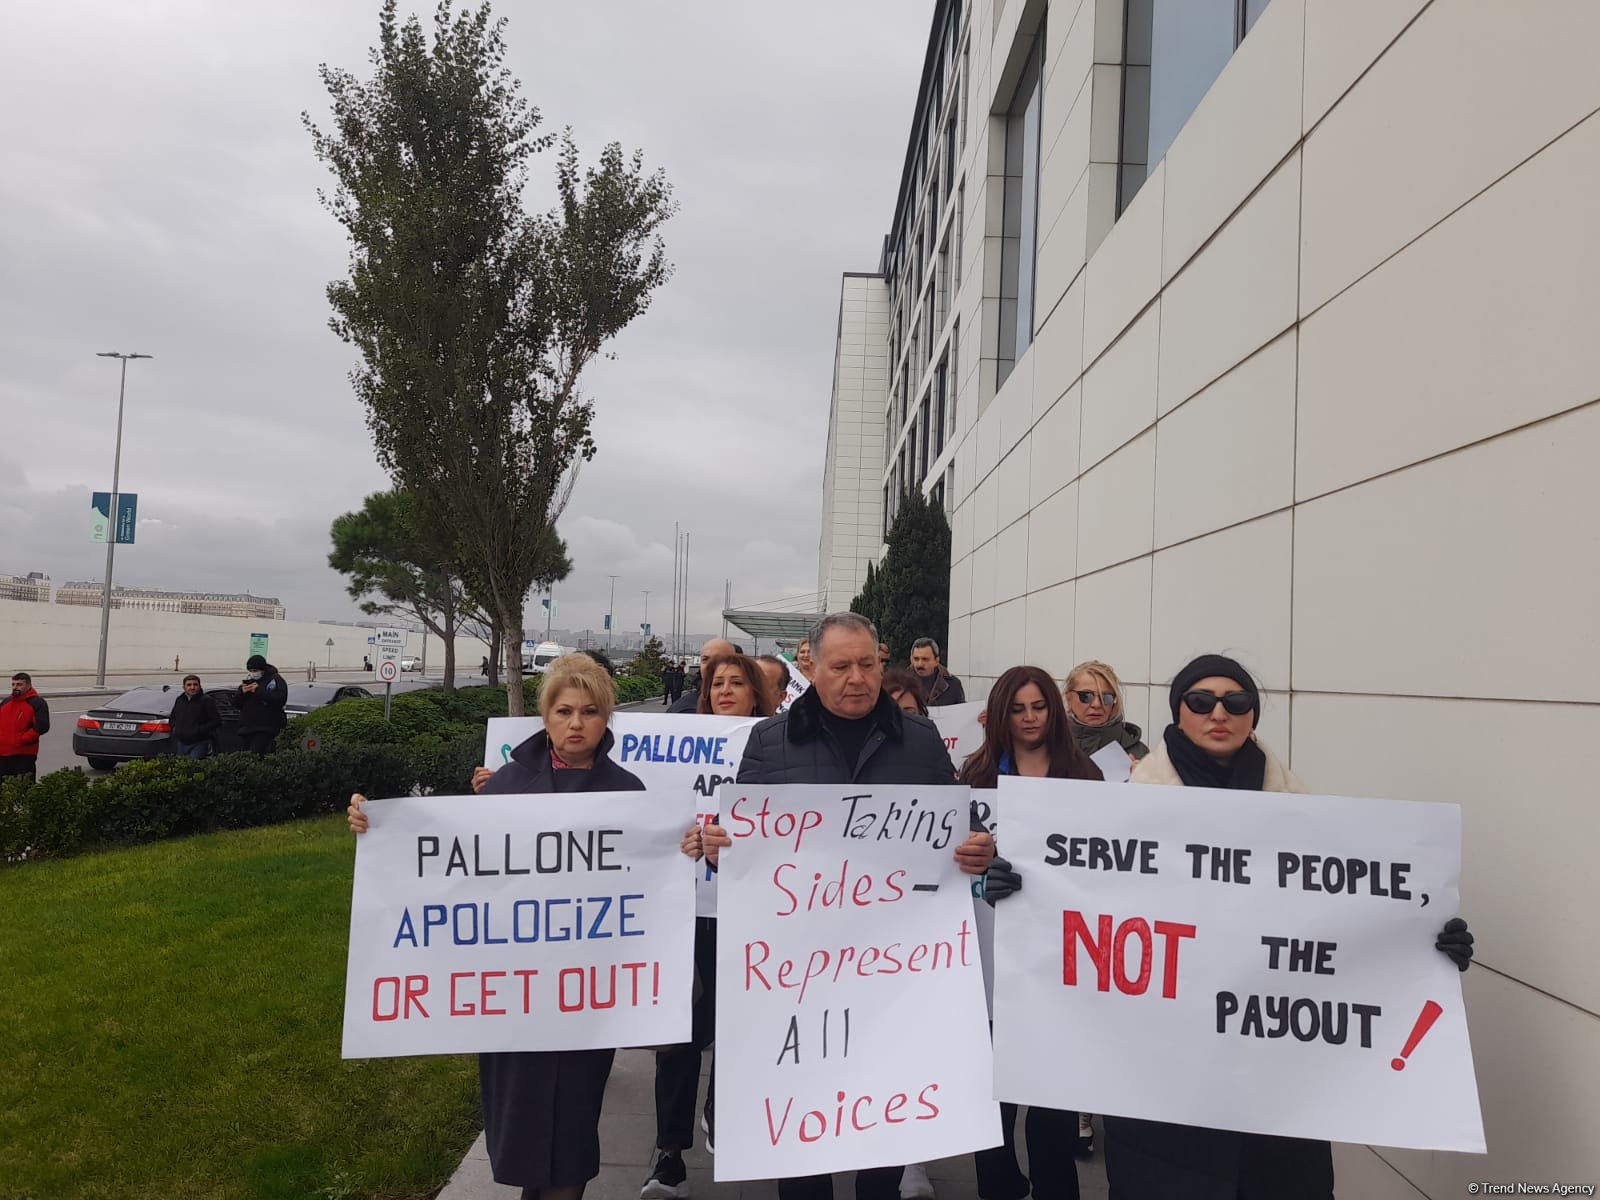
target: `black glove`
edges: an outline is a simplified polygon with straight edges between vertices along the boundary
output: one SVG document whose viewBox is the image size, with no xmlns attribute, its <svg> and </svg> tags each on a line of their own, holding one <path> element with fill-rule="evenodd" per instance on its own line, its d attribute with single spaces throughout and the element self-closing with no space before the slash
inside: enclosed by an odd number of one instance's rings
<svg viewBox="0 0 1600 1200">
<path fill-rule="evenodd" d="M 985 873 L 984 882 L 984 898 L 992 905 L 996 902 L 1022 889 L 1022 878 L 1007 859 L 997 855 Z"/>
<path fill-rule="evenodd" d="M 1474 938 L 1463 918 L 1455 917 L 1448 921 L 1438 935 L 1435 948 L 1448 955 L 1460 971 L 1466 971 L 1474 954 L 1473 948 Z"/>
</svg>

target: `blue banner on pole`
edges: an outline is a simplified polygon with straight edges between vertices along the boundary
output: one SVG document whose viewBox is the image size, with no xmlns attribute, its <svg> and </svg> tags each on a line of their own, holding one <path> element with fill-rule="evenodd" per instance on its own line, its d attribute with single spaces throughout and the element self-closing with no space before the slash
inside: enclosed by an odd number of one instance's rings
<svg viewBox="0 0 1600 1200">
<path fill-rule="evenodd" d="M 117 512 L 115 518 L 115 540 L 117 544 L 133 544 L 135 540 L 138 495 L 134 493 L 119 493 L 117 497 Z M 91 509 L 91 540 L 96 543 L 105 543 L 111 536 L 113 521 L 111 510 L 111 492 L 92 492 Z"/>
<path fill-rule="evenodd" d="M 137 521 L 137 509 L 138 495 L 133 493 L 121 493 L 117 498 L 116 527 L 116 544 L 133 544 L 135 540 L 135 533 Z"/>
</svg>

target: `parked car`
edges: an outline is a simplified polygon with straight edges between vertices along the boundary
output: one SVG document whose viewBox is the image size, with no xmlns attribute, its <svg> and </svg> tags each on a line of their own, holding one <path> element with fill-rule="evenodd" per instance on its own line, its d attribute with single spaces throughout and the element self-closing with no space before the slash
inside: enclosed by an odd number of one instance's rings
<svg viewBox="0 0 1600 1200">
<path fill-rule="evenodd" d="M 90 768 L 111 771 L 118 763 L 172 753 L 170 715 L 174 702 L 181 689 L 171 684 L 139 686 L 78 718 L 72 735 L 73 753 L 86 759 Z M 291 683 L 284 711 L 290 718 L 343 699 L 370 697 L 373 693 L 361 685 L 329 683 Z M 235 727 L 238 720 L 237 693 L 229 688 L 213 688 L 206 693 L 215 700 L 222 723 L 215 745 L 220 753 L 242 749 Z"/>
<path fill-rule="evenodd" d="M 406 655 L 401 658 L 400 663 L 400 669 L 405 672 L 421 671 L 422 667 L 422 661 L 419 655 Z"/>
</svg>

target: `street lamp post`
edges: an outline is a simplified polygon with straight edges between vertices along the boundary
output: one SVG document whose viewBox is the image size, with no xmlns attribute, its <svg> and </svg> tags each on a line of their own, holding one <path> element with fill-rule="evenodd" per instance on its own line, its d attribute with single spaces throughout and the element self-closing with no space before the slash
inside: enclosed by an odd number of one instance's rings
<svg viewBox="0 0 1600 1200">
<path fill-rule="evenodd" d="M 608 603 L 608 613 L 606 623 L 608 636 L 607 641 L 607 650 L 608 658 L 611 652 L 615 621 L 614 607 L 615 585 L 616 575 L 610 575 L 610 599 Z"/>
<path fill-rule="evenodd" d="M 114 463 L 113 484 L 110 497 L 105 576 L 103 586 L 101 624 L 96 681 L 97 686 L 104 687 L 106 674 L 112 589 L 112 578 L 118 521 L 121 449 L 127 361 L 134 359 L 148 359 L 154 356 L 141 353 L 97 352 L 97 356 L 120 359 L 119 398 Z"/>
</svg>

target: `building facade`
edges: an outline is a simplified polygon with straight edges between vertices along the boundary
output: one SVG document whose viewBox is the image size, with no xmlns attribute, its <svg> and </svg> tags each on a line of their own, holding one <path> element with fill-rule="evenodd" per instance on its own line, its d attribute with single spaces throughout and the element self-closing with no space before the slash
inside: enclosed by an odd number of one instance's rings
<svg viewBox="0 0 1600 1200">
<path fill-rule="evenodd" d="M 847 274 L 842 279 L 835 362 L 825 462 L 818 584 L 821 611 L 847 608 L 864 583 L 868 564 L 878 557 L 884 535 L 883 470 L 885 402 L 888 372 L 888 294 L 881 275 Z"/>
<path fill-rule="evenodd" d="M 0 599 L 15 600 L 27 602 L 46 603 L 50 601 L 51 595 L 50 577 L 37 572 L 30 572 L 26 576 L 8 575 L 0 575 Z"/>
<path fill-rule="evenodd" d="M 1339 1147 L 1339 1194 L 1381 1200 L 1465 1195 L 1468 1182 L 1600 1178 L 1600 960 L 1570 940 L 1600 899 L 1589 872 L 1563 867 L 1552 847 L 1591 844 L 1600 833 L 1600 647 L 1593 604 L 1600 587 L 1600 346 L 1590 328 L 1600 305 L 1600 230 L 1591 199 L 1600 189 L 1600 5 L 1578 0 L 1515 6 L 1468 0 L 945 0 L 937 8 L 882 271 L 890 300 L 883 496 L 914 486 L 941 497 L 953 525 L 948 661 L 976 693 L 1010 664 L 1035 662 L 1060 679 L 1076 660 L 1104 658 L 1127 680 L 1129 719 L 1160 733 L 1171 675 L 1197 652 L 1233 653 L 1265 688 L 1262 735 L 1316 792 L 1458 802 L 1464 810 L 1463 904 L 1478 934 L 1482 965 L 1464 978 L 1490 1153 L 1488 1157 Z"/>
<path fill-rule="evenodd" d="M 195 593 L 113 585 L 111 602 L 114 609 L 274 620 L 285 620 L 285 608 L 278 599 L 240 594 Z M 100 582 L 67 582 L 57 589 L 56 604 L 97 607 L 102 604 L 103 586 Z"/>
</svg>

